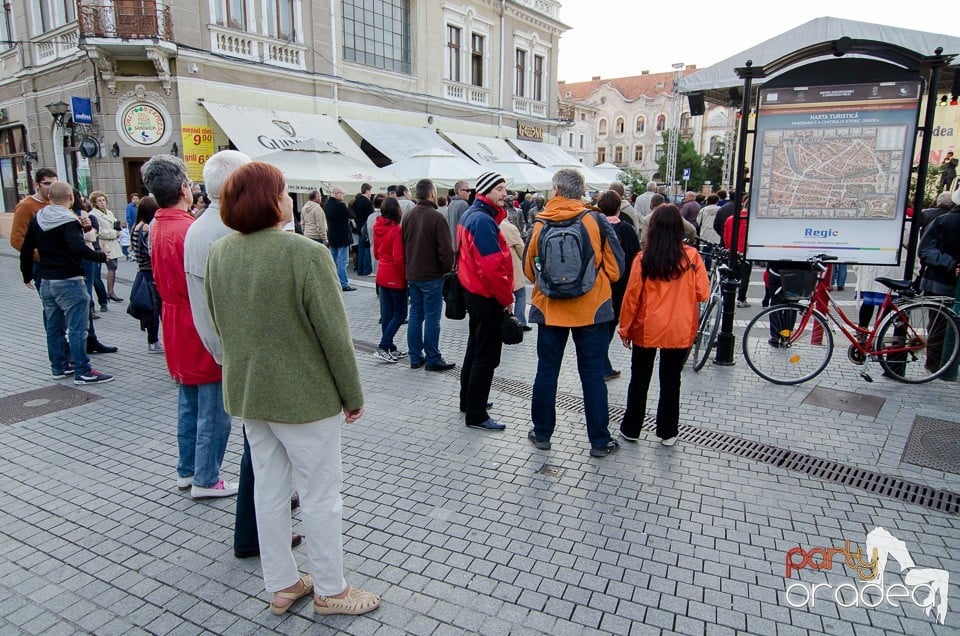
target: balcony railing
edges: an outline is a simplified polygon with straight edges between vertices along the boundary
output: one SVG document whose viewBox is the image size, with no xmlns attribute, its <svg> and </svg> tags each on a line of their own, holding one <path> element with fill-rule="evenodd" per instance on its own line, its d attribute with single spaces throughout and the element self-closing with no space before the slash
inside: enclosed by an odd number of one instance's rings
<svg viewBox="0 0 960 636">
<path fill-rule="evenodd" d="M 111 4 L 82 4 L 79 8 L 79 29 L 82 37 L 131 39 L 152 39 L 173 40 L 173 26 L 169 7 L 160 5 L 154 0 L 128 0 Z"/>
<path fill-rule="evenodd" d="M 544 102 L 540 102 L 518 97 L 513 97 L 513 112 L 520 114 L 524 114 L 539 117 L 547 117 L 547 104 Z"/>
<path fill-rule="evenodd" d="M 444 97 L 449 100 L 467 103 L 477 106 L 489 106 L 489 89 L 472 85 L 449 81 L 444 81 Z"/>
<path fill-rule="evenodd" d="M 69 23 L 37 37 L 32 40 L 33 46 L 33 64 L 40 66 L 56 60 L 73 56 L 77 50 L 77 32 L 75 23 Z"/>
<path fill-rule="evenodd" d="M 211 52 L 282 67 L 301 70 L 305 70 L 305 62 L 306 46 L 293 42 L 288 42 L 222 26 L 212 24 L 208 26 L 211 36 Z"/>
</svg>

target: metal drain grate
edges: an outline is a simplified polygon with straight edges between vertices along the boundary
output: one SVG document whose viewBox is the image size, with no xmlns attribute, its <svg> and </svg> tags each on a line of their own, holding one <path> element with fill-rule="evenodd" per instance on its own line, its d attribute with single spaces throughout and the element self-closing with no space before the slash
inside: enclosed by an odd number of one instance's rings
<svg viewBox="0 0 960 636">
<path fill-rule="evenodd" d="M 960 514 L 960 494 L 935 488 L 868 470 L 715 431 L 711 431 L 688 425 L 680 425 L 680 436 L 683 440 L 718 451 L 804 474 L 874 494 L 952 514 Z M 491 388 L 522 398 L 532 398 L 532 387 L 529 383 L 495 376 Z M 574 394 L 558 393 L 555 405 L 566 410 L 583 411 L 583 398 Z M 612 420 L 622 419 L 625 411 L 624 407 L 610 406 L 608 410 Z M 358 350 L 373 351 L 377 346 L 355 340 Z M 547 464 L 536 472 L 550 476 L 557 467 Z M 653 415 L 644 417 L 644 429 L 649 430 L 654 424 Z M 454 369 L 446 373 L 460 372 Z"/>
<path fill-rule="evenodd" d="M 93 394 L 61 385 L 52 385 L 43 388 L 6 396 L 0 399 L 0 424 L 11 425 L 31 419 L 71 408 L 100 399 L 98 395 Z"/>
<path fill-rule="evenodd" d="M 544 464 L 536 473 L 547 476 L 555 476 L 553 477 L 562 476 L 566 470 L 558 466 L 549 464 Z"/>
<path fill-rule="evenodd" d="M 878 415 L 885 402 L 885 398 L 840 390 L 818 387 L 811 390 L 809 394 L 803 399 L 802 403 L 835 410 L 874 417 Z"/>
<path fill-rule="evenodd" d="M 901 461 L 956 474 L 960 474 L 960 424 L 953 422 L 921 416 L 916 416 Z"/>
</svg>

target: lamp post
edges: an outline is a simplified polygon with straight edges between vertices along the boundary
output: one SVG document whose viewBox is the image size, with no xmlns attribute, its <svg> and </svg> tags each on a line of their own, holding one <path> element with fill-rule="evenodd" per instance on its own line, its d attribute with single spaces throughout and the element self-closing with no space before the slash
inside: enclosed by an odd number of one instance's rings
<svg viewBox="0 0 960 636">
<path fill-rule="evenodd" d="M 54 149 L 54 153 L 55 167 L 57 174 L 66 180 L 66 164 L 64 158 L 64 144 L 63 140 L 64 124 L 66 116 L 69 111 L 69 105 L 61 100 L 45 105 L 47 109 L 55 122 L 52 131 L 52 141 Z"/>
</svg>

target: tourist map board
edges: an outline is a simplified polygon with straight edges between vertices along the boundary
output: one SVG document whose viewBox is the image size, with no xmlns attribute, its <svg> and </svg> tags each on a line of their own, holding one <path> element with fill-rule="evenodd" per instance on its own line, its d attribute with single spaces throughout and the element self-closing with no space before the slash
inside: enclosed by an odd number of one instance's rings
<svg viewBox="0 0 960 636">
<path fill-rule="evenodd" d="M 898 261 L 921 87 L 918 81 L 761 89 L 752 177 L 747 257 L 759 260 L 803 260 L 815 254 L 826 253 L 850 263 L 894 264 Z"/>
</svg>

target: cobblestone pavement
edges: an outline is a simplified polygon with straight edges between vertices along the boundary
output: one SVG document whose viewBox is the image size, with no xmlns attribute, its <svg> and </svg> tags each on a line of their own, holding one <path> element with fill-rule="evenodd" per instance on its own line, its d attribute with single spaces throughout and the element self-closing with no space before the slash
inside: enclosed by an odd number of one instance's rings
<svg viewBox="0 0 960 636">
<path fill-rule="evenodd" d="M 536 366 L 535 331 L 519 346 L 505 348 L 492 396 L 494 416 L 509 428 L 495 435 L 465 428 L 457 406 L 458 375 L 380 364 L 370 354 L 379 334 L 372 278 L 353 281 L 359 290 L 345 296 L 367 397 L 366 416 L 343 431 L 345 562 L 348 580 L 383 595 L 383 607 L 365 617 L 314 617 L 309 602 L 278 618 L 268 613 L 257 560 L 237 560 L 232 555 L 233 500 L 193 501 L 174 487 L 176 390 L 160 357 L 146 354 L 145 336 L 118 303 L 95 324 L 102 341 L 121 347 L 116 354 L 95 357 L 95 367 L 117 375 L 112 384 L 66 390 L 4 402 L 0 422 L 0 634 L 348 633 L 353 634 L 822 634 L 956 634 L 960 628 L 956 582 L 960 572 L 960 516 L 886 497 L 693 441 L 709 433 L 762 444 L 960 494 L 960 475 L 904 463 L 901 458 L 915 415 L 957 422 L 960 400 L 955 384 L 938 381 L 914 387 L 882 379 L 867 385 L 839 351 L 827 372 L 807 385 L 780 388 L 761 381 L 742 363 L 684 373 L 682 419 L 686 427 L 676 448 L 661 447 L 650 432 L 606 459 L 589 458 L 571 342 L 561 374 L 557 432 L 550 452 L 529 445 L 529 393 Z M 785 577 L 786 554 L 794 547 L 866 547 L 866 534 L 881 526 L 903 541 L 919 570 L 943 569 L 951 575 L 953 601 L 942 626 L 909 599 L 857 604 L 851 587 L 857 574 L 838 556 Z M 16 259 L 6 242 L 1 248 L 0 399 L 59 384 L 49 378 L 38 296 L 19 284 Z M 849 391 L 885 400 L 875 416 L 856 415 L 803 402 L 813 388 Z M 625 374 L 608 384 L 615 429 L 629 379 L 629 352 L 615 346 L 613 365 Z M 465 323 L 443 320 L 442 351 L 458 364 L 466 342 Z M 223 473 L 236 477 L 243 438 L 235 421 Z M 41 415 L 48 396 L 81 398 L 70 408 Z M 786 597 L 788 584 L 822 584 L 812 608 L 798 586 Z M 122 263 L 117 293 L 127 296 L 134 265 Z M 895 562 L 889 563 L 883 586 L 904 582 Z M 277 390 L 310 391 L 309 377 L 298 386 Z M 833 591 L 846 583 L 838 604 Z"/>
</svg>

